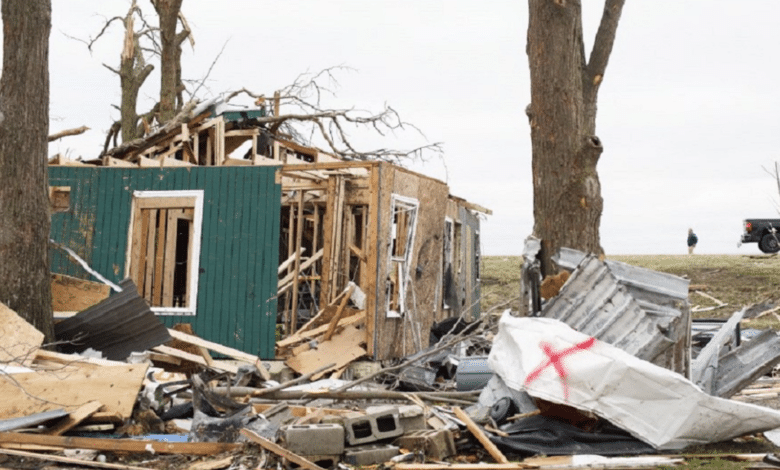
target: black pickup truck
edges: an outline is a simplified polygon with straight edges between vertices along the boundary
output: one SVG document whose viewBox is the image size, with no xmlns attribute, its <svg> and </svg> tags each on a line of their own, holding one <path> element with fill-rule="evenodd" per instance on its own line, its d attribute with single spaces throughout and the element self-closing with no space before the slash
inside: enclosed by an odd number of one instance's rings
<svg viewBox="0 0 780 470">
<path fill-rule="evenodd" d="M 765 253 L 775 253 L 780 251 L 780 219 L 747 219 L 743 221 L 743 232 L 740 243 L 757 243 L 760 250 Z"/>
</svg>

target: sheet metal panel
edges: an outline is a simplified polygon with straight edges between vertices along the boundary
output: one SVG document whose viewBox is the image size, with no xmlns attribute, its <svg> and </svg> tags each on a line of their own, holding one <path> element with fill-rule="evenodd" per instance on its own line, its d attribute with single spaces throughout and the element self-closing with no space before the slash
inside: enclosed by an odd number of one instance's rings
<svg viewBox="0 0 780 470">
<path fill-rule="evenodd" d="M 638 301 L 635 297 L 637 282 L 627 287 L 624 281 L 628 278 L 633 279 L 633 271 L 621 267 L 616 270 L 614 264 L 603 262 L 593 255 L 582 255 L 572 274 L 559 293 L 543 306 L 541 316 L 558 319 L 580 332 L 609 343 L 644 360 L 652 361 L 679 340 L 681 312 L 670 307 L 650 303 L 646 300 Z M 665 276 L 659 277 L 640 272 L 639 278 L 645 281 L 664 279 L 664 286 L 676 286 L 671 290 L 676 292 L 678 282 L 666 283 Z M 662 295 L 651 282 L 643 282 L 657 297 Z M 663 303 L 672 303 L 668 297 L 659 300 Z M 572 264 L 563 264 L 566 268 Z"/>
<path fill-rule="evenodd" d="M 136 286 L 130 279 L 126 279 L 119 284 L 123 291 L 113 295 L 93 306 L 55 324 L 55 336 L 58 342 L 63 342 L 59 348 L 66 353 L 79 353 L 89 348 L 102 352 L 108 360 L 123 361 L 133 352 L 141 352 L 172 340 L 167 329 L 151 310 L 143 298 L 139 296 Z"/>
</svg>

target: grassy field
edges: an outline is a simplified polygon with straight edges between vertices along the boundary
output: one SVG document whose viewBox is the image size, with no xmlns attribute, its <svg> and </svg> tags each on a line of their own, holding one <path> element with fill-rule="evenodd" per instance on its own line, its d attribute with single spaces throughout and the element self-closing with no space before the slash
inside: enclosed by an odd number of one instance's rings
<svg viewBox="0 0 780 470">
<path fill-rule="evenodd" d="M 687 278 L 692 286 L 702 286 L 704 293 L 718 300 L 726 306 L 693 315 L 698 317 L 717 318 L 727 317 L 746 306 L 756 305 L 756 311 L 767 310 L 780 302 L 780 256 L 769 255 L 624 255 L 607 257 L 613 260 Z M 521 257 L 485 256 L 482 275 L 482 307 L 484 311 L 507 302 L 516 310 L 519 305 L 516 299 L 519 293 L 519 282 Z M 694 309 L 718 306 L 717 302 L 695 292 L 689 294 L 690 304 Z M 768 313 L 749 326 L 761 328 L 771 327 L 780 329 L 780 317 Z"/>
</svg>

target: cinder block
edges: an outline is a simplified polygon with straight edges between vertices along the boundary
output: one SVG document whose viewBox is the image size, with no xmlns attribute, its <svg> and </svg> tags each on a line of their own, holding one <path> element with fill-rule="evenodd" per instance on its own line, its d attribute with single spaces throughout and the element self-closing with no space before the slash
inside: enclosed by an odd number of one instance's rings
<svg viewBox="0 0 780 470">
<path fill-rule="evenodd" d="M 456 455 L 456 449 L 452 433 L 446 429 L 440 429 L 438 430 L 427 430 L 415 431 L 405 434 L 394 441 L 395 445 L 413 452 L 423 452 L 427 459 L 442 460 L 451 456 Z"/>
<path fill-rule="evenodd" d="M 288 450 L 294 453 L 305 456 L 318 455 L 339 455 L 344 452 L 345 433 L 344 429 L 341 425 L 335 424 L 310 424 L 308 425 L 292 425 L 284 426 L 280 429 L 284 447 Z"/>
<path fill-rule="evenodd" d="M 344 455 L 344 462 L 350 465 L 358 467 L 378 464 L 386 462 L 400 453 L 399 448 L 393 445 L 369 445 L 364 446 L 348 448 Z"/>
<path fill-rule="evenodd" d="M 346 431 L 347 441 L 350 445 L 358 445 L 370 443 L 399 436 L 403 434 L 403 429 L 400 424 L 399 416 L 396 409 L 391 412 L 373 413 L 355 417 L 347 417 L 344 421 L 344 426 Z"/>
<path fill-rule="evenodd" d="M 424 416 L 423 409 L 418 405 L 379 405 L 367 407 L 365 411 L 370 414 L 377 413 L 391 413 L 396 409 L 399 416 L 400 424 L 405 434 L 412 431 L 428 429 Z"/>
</svg>

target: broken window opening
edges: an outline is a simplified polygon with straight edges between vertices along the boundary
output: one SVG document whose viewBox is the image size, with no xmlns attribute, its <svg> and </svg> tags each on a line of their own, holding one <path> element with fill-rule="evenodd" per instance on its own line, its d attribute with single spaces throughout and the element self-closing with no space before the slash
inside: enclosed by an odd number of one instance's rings
<svg viewBox="0 0 780 470">
<path fill-rule="evenodd" d="M 406 287 L 411 263 L 419 203 L 416 199 L 393 194 L 391 200 L 392 221 L 390 227 L 390 233 L 388 245 L 388 276 L 386 284 L 386 314 L 388 318 L 399 318 L 405 311 L 405 299 Z"/>
<path fill-rule="evenodd" d="M 126 275 L 134 281 L 141 295 L 149 304 L 154 313 L 162 315 L 196 315 L 197 287 L 202 219 L 203 191 L 134 191 L 126 267 Z"/>
<path fill-rule="evenodd" d="M 443 274 L 442 279 L 442 308 L 445 310 L 450 310 L 448 300 L 454 297 L 454 285 L 455 283 L 453 269 L 453 252 L 454 230 L 454 221 L 448 217 L 445 217 L 445 222 L 443 240 L 443 254 L 442 258 L 443 262 L 442 271 Z"/>
</svg>

